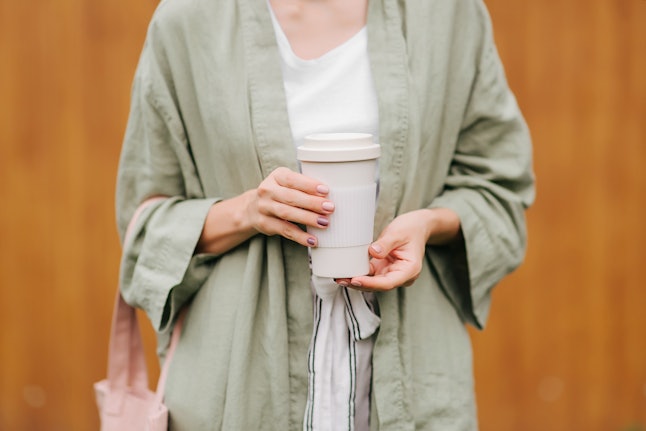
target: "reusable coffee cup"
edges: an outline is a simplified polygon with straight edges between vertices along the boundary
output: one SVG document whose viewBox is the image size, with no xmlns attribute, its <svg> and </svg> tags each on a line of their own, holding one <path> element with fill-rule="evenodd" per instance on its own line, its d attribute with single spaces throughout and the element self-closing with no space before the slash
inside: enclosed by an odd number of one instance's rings
<svg viewBox="0 0 646 431">
<path fill-rule="evenodd" d="M 377 161 L 380 155 L 380 146 L 375 143 L 371 134 L 361 133 L 325 133 L 306 136 L 302 145 L 297 148 L 297 157 L 301 164 L 301 171 L 305 175 L 318 180 L 329 187 L 330 191 L 328 197 L 335 205 L 335 211 L 330 216 L 329 227 L 325 229 L 308 227 L 307 231 L 318 238 L 318 246 L 310 249 L 312 274 L 323 277 L 347 278 L 369 274 L 369 257 L 368 248 L 373 240 L 374 219 L 376 200 Z"/>
</svg>

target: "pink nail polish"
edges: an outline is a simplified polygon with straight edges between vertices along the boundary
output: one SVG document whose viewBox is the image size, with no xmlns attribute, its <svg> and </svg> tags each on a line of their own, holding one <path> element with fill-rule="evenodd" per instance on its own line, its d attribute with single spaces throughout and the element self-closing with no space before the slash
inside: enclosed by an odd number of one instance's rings
<svg viewBox="0 0 646 431">
<path fill-rule="evenodd" d="M 322 208 L 326 211 L 333 211 L 335 208 L 334 204 L 331 202 L 327 201 L 322 204 Z"/>
<path fill-rule="evenodd" d="M 318 185 L 316 188 L 317 192 L 321 194 L 325 195 L 329 193 L 329 189 L 327 186 L 323 185 Z"/>
<path fill-rule="evenodd" d="M 316 244 L 316 240 L 312 237 L 311 237 L 307 239 L 307 243 L 311 246 L 315 246 Z"/>
</svg>

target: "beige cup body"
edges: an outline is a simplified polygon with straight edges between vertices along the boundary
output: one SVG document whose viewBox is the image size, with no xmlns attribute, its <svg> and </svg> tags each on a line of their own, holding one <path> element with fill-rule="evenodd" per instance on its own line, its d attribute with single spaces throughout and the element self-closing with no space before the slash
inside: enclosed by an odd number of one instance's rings
<svg viewBox="0 0 646 431">
<path fill-rule="evenodd" d="M 370 273 L 368 248 L 373 239 L 374 218 L 376 199 L 377 158 L 373 150 L 367 155 L 368 159 L 361 159 L 361 150 L 351 156 L 356 160 L 340 161 L 332 161 L 301 160 L 301 169 L 303 174 L 320 181 L 330 188 L 329 198 L 335 205 L 335 211 L 330 216 L 330 224 L 324 229 L 309 227 L 307 231 L 318 238 L 318 246 L 311 249 L 312 271 L 316 276 L 338 278 L 349 278 Z M 374 150 L 374 144 L 370 147 Z"/>
</svg>

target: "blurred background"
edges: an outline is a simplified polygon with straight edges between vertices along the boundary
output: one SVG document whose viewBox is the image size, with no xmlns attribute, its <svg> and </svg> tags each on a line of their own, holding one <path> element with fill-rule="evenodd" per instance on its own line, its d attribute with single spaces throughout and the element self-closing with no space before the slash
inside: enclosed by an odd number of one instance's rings
<svg viewBox="0 0 646 431">
<path fill-rule="evenodd" d="M 646 265 L 646 0 L 486 0 L 494 23 L 495 35 L 509 79 L 533 133 L 539 199 L 528 213 L 530 240 L 526 263 L 496 289 L 490 320 L 484 332 L 472 331 L 481 431 L 646 431 L 646 280 L 641 271 Z M 0 431 L 90 431 L 99 428 L 92 383 L 105 377 L 110 320 L 117 281 L 120 250 L 114 220 L 114 185 L 119 153 L 129 107 L 130 85 L 147 26 L 157 1 L 95 0 L 0 0 Z M 143 322 L 153 379 L 158 371 L 150 328 L 144 317 Z"/>
</svg>

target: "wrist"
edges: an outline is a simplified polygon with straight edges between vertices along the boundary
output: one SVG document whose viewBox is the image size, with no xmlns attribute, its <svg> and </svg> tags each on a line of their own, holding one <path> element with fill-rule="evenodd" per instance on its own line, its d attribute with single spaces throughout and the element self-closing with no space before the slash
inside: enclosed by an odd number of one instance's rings
<svg viewBox="0 0 646 431">
<path fill-rule="evenodd" d="M 237 232 L 247 233 L 251 236 L 259 232 L 254 227 L 250 214 L 252 213 L 252 206 L 254 202 L 255 189 L 251 189 L 234 198 L 232 198 L 238 202 L 233 206 L 233 210 L 231 214 L 233 224 Z"/>
<path fill-rule="evenodd" d="M 432 208 L 428 209 L 424 209 L 426 220 L 426 243 L 429 245 L 445 245 L 458 240 L 461 236 L 461 225 L 459 217 L 453 210 L 446 208 Z"/>
<path fill-rule="evenodd" d="M 249 204 L 251 200 L 249 191 L 233 198 L 217 202 L 211 206 L 206 218 L 201 236 L 196 247 L 196 253 L 209 253 L 218 255 L 228 251 L 258 233 L 253 227 L 248 216 L 249 212 Z"/>
</svg>

